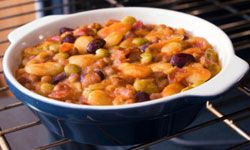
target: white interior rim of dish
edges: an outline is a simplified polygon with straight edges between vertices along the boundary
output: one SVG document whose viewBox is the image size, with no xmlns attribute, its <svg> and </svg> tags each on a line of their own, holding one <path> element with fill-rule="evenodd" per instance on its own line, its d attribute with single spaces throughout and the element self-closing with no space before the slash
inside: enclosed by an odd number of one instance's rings
<svg viewBox="0 0 250 150">
<path fill-rule="evenodd" d="M 29 96 L 40 101 L 67 108 L 83 109 L 100 110 L 106 110 L 125 109 L 146 106 L 165 102 L 166 101 L 174 100 L 179 98 L 191 96 L 201 96 L 195 94 L 199 89 L 200 88 L 204 86 L 212 80 L 218 76 L 218 74 L 207 82 L 193 89 L 170 96 L 161 98 L 159 99 L 138 103 L 119 105 L 101 106 L 81 105 L 79 104 L 67 103 L 52 99 L 45 97 L 35 93 L 35 92 L 29 90 L 23 86 L 18 82 L 17 81 L 14 76 L 10 69 L 9 64 L 8 64 L 10 60 L 11 52 L 16 45 L 23 38 L 21 38 L 17 41 L 16 41 L 10 45 L 5 54 L 3 61 L 3 66 L 5 75 L 7 79 L 11 82 L 12 86 L 14 86 L 24 94 Z M 171 10 L 153 8 L 133 7 L 126 7 L 124 8 L 110 8 L 88 11 L 82 12 L 74 14 L 68 15 L 67 14 L 67 18 L 63 18 L 61 19 L 66 19 L 76 15 L 92 13 L 99 13 L 109 11 L 110 11 L 111 14 L 114 10 L 126 10 L 126 11 L 138 9 L 146 11 L 154 10 L 155 11 L 164 11 L 167 13 L 176 13 L 180 15 L 183 15 L 183 17 L 191 17 L 193 20 L 207 23 L 212 28 L 216 28 L 217 31 L 221 33 L 221 38 L 223 38 L 228 42 L 224 44 L 228 44 L 231 49 L 230 54 L 231 52 L 230 56 L 233 57 L 234 53 L 233 47 L 231 42 L 225 33 L 220 29 L 214 25 L 207 21 L 197 17 L 187 14 L 180 12 L 178 12 Z M 227 89 L 231 87 L 227 85 L 228 87 L 224 86 L 220 88 L 218 92 L 213 95 L 206 95 L 209 96 L 214 96 L 219 94 L 227 90 Z M 222 70 L 228 67 L 228 65 L 227 65 L 222 68 Z M 222 71 L 218 73 L 222 75 Z M 234 81 L 235 84 L 238 81 Z M 230 59 L 232 58 L 227 58 Z"/>
</svg>

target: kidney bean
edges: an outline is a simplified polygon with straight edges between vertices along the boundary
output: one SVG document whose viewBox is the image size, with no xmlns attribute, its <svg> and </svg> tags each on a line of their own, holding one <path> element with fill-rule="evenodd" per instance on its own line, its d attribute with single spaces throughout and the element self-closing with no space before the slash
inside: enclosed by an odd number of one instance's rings
<svg viewBox="0 0 250 150">
<path fill-rule="evenodd" d="M 150 100 L 150 97 L 148 93 L 144 92 L 139 92 L 137 93 L 136 93 L 135 97 L 137 101 L 137 102 L 141 102 L 145 101 Z"/>
<path fill-rule="evenodd" d="M 61 73 L 53 77 L 52 82 L 52 84 L 56 84 L 63 80 L 67 78 L 67 74 L 64 72 Z"/>
<path fill-rule="evenodd" d="M 192 56 L 194 55 L 182 53 L 177 53 L 179 54 L 175 54 L 174 57 L 173 55 L 170 61 L 170 63 L 174 66 L 176 66 L 180 68 L 187 64 L 191 62 L 195 62 L 195 58 Z"/>
<path fill-rule="evenodd" d="M 67 43 L 65 42 L 70 43 L 74 43 L 76 39 L 73 35 L 70 34 L 66 36 L 62 39 L 62 43 Z"/>
<path fill-rule="evenodd" d="M 138 102 L 143 102 L 149 100 L 150 100 L 149 94 L 145 92 L 137 92 L 135 96 L 135 98 L 137 101 Z"/>
<path fill-rule="evenodd" d="M 65 32 L 70 32 L 74 30 L 71 28 L 66 27 L 62 27 L 61 29 L 60 27 L 59 33 L 62 34 Z"/>
<path fill-rule="evenodd" d="M 95 54 L 96 50 L 100 48 L 103 48 L 105 46 L 106 42 L 105 40 L 101 39 L 95 39 L 91 41 L 87 46 L 87 52 L 93 54 Z"/>
</svg>

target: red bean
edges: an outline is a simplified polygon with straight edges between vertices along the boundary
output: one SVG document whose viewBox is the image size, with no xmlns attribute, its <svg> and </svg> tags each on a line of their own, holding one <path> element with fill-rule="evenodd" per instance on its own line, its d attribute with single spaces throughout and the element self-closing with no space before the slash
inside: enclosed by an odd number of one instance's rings
<svg viewBox="0 0 250 150">
<path fill-rule="evenodd" d="M 145 101 L 150 100 L 150 97 L 148 93 L 144 92 L 139 92 L 137 93 L 136 93 L 135 97 L 137 101 L 137 102 L 141 102 Z"/>
<path fill-rule="evenodd" d="M 62 27 L 62 29 L 61 27 L 59 31 L 61 35 L 62 34 L 65 32 L 70 32 L 74 30 L 71 28 L 66 27 Z"/>
<path fill-rule="evenodd" d="M 73 35 L 70 34 L 66 36 L 62 39 L 62 43 L 67 43 L 65 42 L 70 43 L 74 43 L 76 39 Z"/>
<path fill-rule="evenodd" d="M 103 48 L 105 46 L 106 42 L 105 40 L 101 39 L 95 39 L 91 41 L 87 46 L 87 52 L 93 54 L 95 54 L 96 50 L 100 48 Z"/>
<path fill-rule="evenodd" d="M 52 83 L 52 84 L 56 84 L 63 80 L 67 78 L 67 74 L 64 72 L 63 72 L 59 74 L 54 77 L 53 76 Z"/>
<path fill-rule="evenodd" d="M 172 57 L 170 61 L 170 62 L 173 66 L 177 66 L 177 67 L 181 68 L 187 64 L 193 62 L 195 62 L 195 57 L 194 59 L 193 55 L 184 53 L 179 53 L 177 54 L 176 54 L 173 56 Z"/>
</svg>

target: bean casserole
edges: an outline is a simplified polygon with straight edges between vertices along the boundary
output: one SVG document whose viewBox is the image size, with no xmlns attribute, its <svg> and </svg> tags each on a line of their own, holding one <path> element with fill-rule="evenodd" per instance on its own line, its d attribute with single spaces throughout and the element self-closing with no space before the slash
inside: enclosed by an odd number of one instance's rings
<svg viewBox="0 0 250 150">
<path fill-rule="evenodd" d="M 41 95 L 54 99 L 70 103 L 89 105 L 120 105 L 146 101 L 168 96 L 191 89 L 207 81 L 217 74 L 221 69 L 220 63 L 217 54 L 212 46 L 203 37 L 196 37 L 186 31 L 182 28 L 174 28 L 161 24 L 146 24 L 139 20 L 131 16 L 127 16 L 120 20 L 107 20 L 105 24 L 94 23 L 80 26 L 74 29 L 66 27 L 59 28 L 59 34 L 48 38 L 38 45 L 24 49 L 21 63 L 18 70 L 16 70 L 16 77 L 19 82 L 27 88 Z"/>
</svg>

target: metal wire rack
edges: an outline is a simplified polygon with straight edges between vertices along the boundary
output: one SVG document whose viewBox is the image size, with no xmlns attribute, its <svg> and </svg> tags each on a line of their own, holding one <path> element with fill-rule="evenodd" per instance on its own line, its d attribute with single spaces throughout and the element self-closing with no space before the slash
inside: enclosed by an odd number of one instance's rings
<svg viewBox="0 0 250 150">
<path fill-rule="evenodd" d="M 105 7 L 143 6 L 146 6 L 176 10 L 184 12 L 204 18 L 214 23 L 227 33 L 233 42 L 237 55 L 249 61 L 250 55 L 248 51 L 250 47 L 250 0 L 207 0 L 203 1 L 191 0 L 160 0 L 156 1 L 150 0 L 139 0 L 135 1 L 123 0 L 95 0 L 86 2 L 76 1 L 74 0 L 67 3 L 45 7 L 44 8 L 17 14 L 0 17 L 0 21 L 8 19 L 22 16 L 39 12 L 44 12 L 56 9 L 61 9 L 65 7 L 69 8 L 71 13 L 81 11 Z M 212 113 L 216 118 L 185 129 L 171 136 L 166 137 L 150 143 L 146 143 L 129 148 L 131 150 L 136 150 L 146 148 L 158 143 L 195 131 L 220 122 L 223 122 L 242 137 L 245 141 L 243 142 L 228 148 L 228 150 L 233 150 L 242 148 L 250 145 L 250 136 L 234 122 L 235 119 L 243 114 L 245 115 L 250 114 L 250 106 L 226 115 L 222 114 L 211 102 L 207 101 L 206 107 L 208 111 Z M 5 137 L 5 135 L 39 125 L 40 121 L 35 119 L 34 121 L 5 129 L 0 131 L 0 149 L 7 150 L 11 147 Z M 36 150 L 43 150 L 55 147 L 72 141 L 69 139 L 62 139 L 49 144 L 37 147 Z M 248 79 L 244 79 L 237 85 L 238 89 L 250 96 L 250 85 Z M 19 4 L 0 7 L 0 10 L 7 10 L 11 8 L 17 7 L 34 3 L 47 1 L 46 0 L 40 1 L 27 1 Z M 0 113 L 24 105 L 20 102 L 17 102 L 0 107 Z M 23 24 L 16 25 L 0 28 L 0 32 L 11 30 L 23 25 Z M 2 93 L 8 91 L 8 87 L 0 87 L 0 92 Z M 0 45 L 9 42 L 7 39 L 0 39 Z M 82 6 L 80 10 L 78 6 Z M 68 13 L 63 11 L 60 13 Z M 0 59 L 4 56 L 0 55 Z M 0 75 L 4 72 L 0 71 Z M 243 118 L 247 120 L 247 117 Z"/>
</svg>

